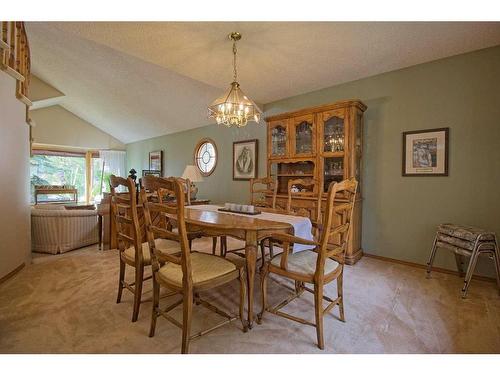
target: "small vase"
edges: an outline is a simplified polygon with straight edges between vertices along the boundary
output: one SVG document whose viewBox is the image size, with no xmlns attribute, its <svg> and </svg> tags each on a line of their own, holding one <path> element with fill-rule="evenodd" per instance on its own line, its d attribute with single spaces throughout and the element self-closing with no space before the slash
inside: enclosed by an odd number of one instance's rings
<svg viewBox="0 0 500 375">
<path fill-rule="evenodd" d="M 191 184 L 191 189 L 190 194 L 191 200 L 196 200 L 196 196 L 198 192 L 198 188 L 193 184 Z"/>
</svg>

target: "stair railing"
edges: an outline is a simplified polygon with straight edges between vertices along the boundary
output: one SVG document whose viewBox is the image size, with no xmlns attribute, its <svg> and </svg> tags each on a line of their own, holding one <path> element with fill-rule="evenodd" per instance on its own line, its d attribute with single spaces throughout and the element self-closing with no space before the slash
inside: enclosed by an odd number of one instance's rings
<svg viewBox="0 0 500 375">
<path fill-rule="evenodd" d="M 20 21 L 1 21 L 0 34 L 0 69 L 4 71 L 16 79 L 16 97 L 26 105 L 26 121 L 30 128 L 30 151 L 32 142 L 31 132 L 31 128 L 34 124 L 29 115 L 29 107 L 33 104 L 29 98 L 30 76 L 31 63 L 29 43 L 24 22 Z"/>
<path fill-rule="evenodd" d="M 0 37 L 0 68 L 17 79 L 16 92 L 16 96 L 29 107 L 32 103 L 29 99 L 30 67 L 30 50 L 24 22 L 16 21 L 1 21 Z"/>
</svg>

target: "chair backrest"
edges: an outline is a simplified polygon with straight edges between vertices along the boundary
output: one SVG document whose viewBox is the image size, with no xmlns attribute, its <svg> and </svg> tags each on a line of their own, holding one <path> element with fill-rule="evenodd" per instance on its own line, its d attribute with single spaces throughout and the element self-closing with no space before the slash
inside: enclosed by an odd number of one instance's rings
<svg viewBox="0 0 500 375">
<path fill-rule="evenodd" d="M 192 279 L 190 250 L 184 215 L 185 213 L 185 194 L 183 183 L 177 178 L 172 177 L 164 178 L 149 175 L 142 178 L 142 182 L 145 189 L 141 191 L 141 200 L 143 203 L 146 231 L 150 252 L 151 250 L 151 260 L 153 271 L 158 270 L 160 261 L 167 262 L 171 262 L 182 266 L 183 278 L 183 283 L 192 284 Z M 158 251 L 156 247 L 155 239 L 162 238 L 179 242 L 181 250 L 181 254 L 168 254 Z M 161 197 L 167 194 L 171 196 L 175 199 L 175 204 L 170 203 L 163 201 Z M 175 221 L 177 231 L 173 231 L 169 220 Z M 147 197 L 145 190 L 156 193 Z"/>
<path fill-rule="evenodd" d="M 277 185 L 276 180 L 270 177 L 263 178 L 250 179 L 250 185 L 251 205 L 259 207 L 265 207 L 275 209 L 276 205 Z M 266 199 L 266 195 L 271 195 L 271 204 Z"/>
<path fill-rule="evenodd" d="M 182 184 L 185 194 L 185 204 L 187 205 L 191 205 L 191 183 L 189 179 L 185 179 L 181 177 L 178 177 L 177 180 Z"/>
<path fill-rule="evenodd" d="M 356 196 L 358 182 L 354 178 L 350 178 L 341 182 L 332 182 L 329 186 L 325 210 L 323 217 L 323 229 L 321 232 L 316 271 L 316 277 L 323 275 L 326 258 L 334 256 L 343 261 L 348 244 L 352 217 Z M 339 197 L 342 197 L 341 201 Z"/>
<path fill-rule="evenodd" d="M 111 174 L 110 179 L 111 201 L 111 216 L 115 223 L 118 248 L 121 253 L 128 248 L 133 246 L 135 250 L 135 260 L 136 266 L 140 266 L 143 260 L 141 234 L 139 220 L 138 221 L 136 186 L 134 181 L 130 178 L 125 179 Z M 116 190 L 121 187 L 127 191 L 120 193 Z"/>
<path fill-rule="evenodd" d="M 321 202 L 322 194 L 321 194 L 319 181 L 311 178 L 305 179 L 290 179 L 288 182 L 288 193 L 286 211 L 290 214 L 310 217 L 312 221 L 320 222 L 321 218 Z M 312 215 L 307 209 L 300 207 L 294 207 L 293 202 L 293 197 L 308 197 L 315 198 L 314 211 Z M 295 187 L 298 191 L 293 191 Z M 303 188 L 307 191 L 302 191 Z"/>
</svg>

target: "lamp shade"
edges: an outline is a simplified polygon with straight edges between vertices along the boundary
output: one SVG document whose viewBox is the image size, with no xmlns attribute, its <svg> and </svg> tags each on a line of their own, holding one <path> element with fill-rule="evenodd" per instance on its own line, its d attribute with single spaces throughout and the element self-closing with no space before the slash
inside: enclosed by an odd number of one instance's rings
<svg viewBox="0 0 500 375">
<path fill-rule="evenodd" d="M 187 165 L 182 175 L 182 178 L 187 179 L 188 179 L 192 182 L 202 182 L 204 181 L 203 177 L 197 167 L 193 165 Z"/>
</svg>

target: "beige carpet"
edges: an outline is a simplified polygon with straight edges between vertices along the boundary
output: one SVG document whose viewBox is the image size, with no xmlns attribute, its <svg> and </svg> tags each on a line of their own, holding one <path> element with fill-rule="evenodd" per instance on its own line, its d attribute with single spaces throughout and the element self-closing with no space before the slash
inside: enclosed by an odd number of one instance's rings
<svg viewBox="0 0 500 375">
<path fill-rule="evenodd" d="M 325 351 L 317 350 L 315 329 L 266 313 L 262 325 L 257 325 L 249 332 L 243 333 L 238 320 L 192 342 L 190 353 L 500 353 L 500 300 L 494 283 L 473 281 L 468 299 L 462 300 L 460 296 L 461 280 L 456 276 L 434 273 L 432 279 L 426 280 L 422 270 L 406 266 L 384 262 L 365 257 L 354 266 L 346 266 L 345 283 L 346 323 L 339 322 L 337 308 L 325 318 Z M 143 302 L 138 323 L 131 323 L 132 294 L 126 291 L 121 304 L 115 304 L 117 286 L 118 260 L 116 251 L 99 252 L 95 246 L 57 256 L 35 257 L 34 263 L 0 286 L 0 353 L 180 353 L 181 331 L 164 319 L 159 317 L 156 337 L 148 338 L 151 308 L 151 302 Z M 237 312 L 238 291 L 236 283 L 201 296 L 232 312 Z M 221 320 L 219 316 L 201 306 L 195 306 L 193 332 Z M 288 307 L 288 311 L 313 320 L 313 300 L 308 294 Z M 276 277 L 268 283 L 271 302 L 279 301 L 288 291 L 286 287 L 292 285 Z M 208 249 L 212 243 L 199 239 L 195 244 L 195 249 Z M 335 283 L 326 288 L 330 295 L 335 295 Z M 257 311 L 260 307 L 260 294 L 257 294 Z M 148 281 L 145 289 L 150 290 L 152 285 Z M 181 307 L 175 310 L 180 319 Z"/>
</svg>

